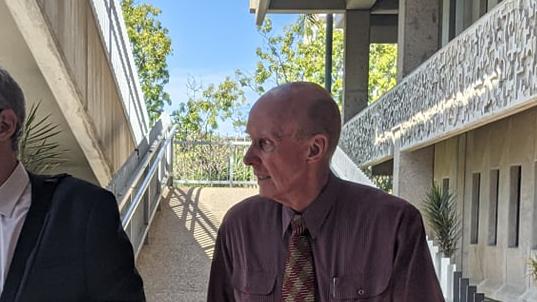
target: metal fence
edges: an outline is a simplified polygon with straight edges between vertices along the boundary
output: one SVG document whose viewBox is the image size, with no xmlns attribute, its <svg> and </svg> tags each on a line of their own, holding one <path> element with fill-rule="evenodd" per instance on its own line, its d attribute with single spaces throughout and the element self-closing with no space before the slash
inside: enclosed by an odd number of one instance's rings
<svg viewBox="0 0 537 302">
<path fill-rule="evenodd" d="M 175 184 L 182 185 L 234 186 L 255 186 L 257 183 L 252 169 L 243 163 L 243 157 L 251 142 L 244 140 L 240 141 L 236 140 L 220 140 L 218 141 L 183 141 L 175 142 L 174 147 L 175 156 L 174 175 Z"/>
<path fill-rule="evenodd" d="M 123 194 L 119 195 L 119 208 L 123 227 L 125 230 L 132 244 L 137 258 L 146 239 L 150 227 L 161 199 L 164 186 L 171 184 L 171 181 L 173 161 L 172 142 L 175 131 L 175 126 L 170 129 L 164 130 L 155 140 L 151 145 L 148 152 L 143 158 L 136 171 L 132 173 L 131 178 L 128 183 L 127 189 Z"/>
</svg>

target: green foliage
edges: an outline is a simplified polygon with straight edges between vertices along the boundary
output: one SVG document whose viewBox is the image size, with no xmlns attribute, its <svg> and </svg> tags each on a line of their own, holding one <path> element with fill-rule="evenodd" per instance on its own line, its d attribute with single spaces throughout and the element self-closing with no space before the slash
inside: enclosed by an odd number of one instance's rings
<svg viewBox="0 0 537 302">
<path fill-rule="evenodd" d="M 174 120 L 178 125 L 177 139 L 181 141 L 186 140 L 204 140 L 211 139 L 214 135 L 214 131 L 219 127 L 219 121 L 231 120 L 235 128 L 239 129 L 244 126 L 244 119 L 241 108 L 246 101 L 243 91 L 239 83 L 228 77 L 218 85 L 211 84 L 205 88 L 192 79 L 189 82 L 187 89 L 189 97 L 187 102 L 181 104 L 179 109 L 173 113 Z"/>
<path fill-rule="evenodd" d="M 426 196 L 422 209 L 434 235 L 434 239 L 438 242 L 440 251 L 443 252 L 446 257 L 451 257 L 456 250 L 456 244 L 461 235 L 461 225 L 460 218 L 457 212 L 455 196 L 447 191 L 443 192 L 436 183 L 433 186 Z"/>
<path fill-rule="evenodd" d="M 167 29 L 163 27 L 158 18 L 161 12 L 161 10 L 149 4 L 136 4 L 134 0 L 123 0 L 121 4 L 129 38 L 132 46 L 135 63 L 137 67 L 142 89 L 145 96 L 145 101 L 152 124 L 158 119 L 162 111 L 165 103 L 171 104 L 170 95 L 163 89 L 169 80 L 169 76 L 167 62 L 167 56 L 172 53 L 171 42 Z"/>
<path fill-rule="evenodd" d="M 176 163 L 174 167 L 174 177 L 183 180 L 193 180 L 202 181 L 206 180 L 215 181 L 228 181 L 230 178 L 230 171 L 232 168 L 233 174 L 232 179 L 235 181 L 250 181 L 255 179 L 252 170 L 243 163 L 242 159 L 247 149 L 248 145 L 233 145 L 229 142 L 220 138 L 214 138 L 210 141 L 201 142 L 197 141 L 179 142 L 175 147 Z"/>
<path fill-rule="evenodd" d="M 253 75 L 239 70 L 236 73 L 242 86 L 247 87 L 261 95 L 265 90 L 265 86 L 273 86 L 294 81 L 309 81 L 324 85 L 325 75 L 324 71 L 326 27 L 325 21 L 313 15 L 301 15 L 296 22 L 284 28 L 282 33 L 274 33 L 271 20 L 267 18 L 262 26 L 257 29 L 264 39 L 264 46 L 257 48 L 258 61 Z M 370 48 L 369 99 L 372 103 L 394 86 L 396 82 L 396 58 L 397 52 L 395 44 L 372 44 Z M 343 76 L 344 62 L 343 58 L 344 52 L 344 35 L 342 30 L 336 29 L 333 31 L 332 74 L 332 93 L 338 102 L 342 103 Z"/>
<path fill-rule="evenodd" d="M 369 66 L 370 66 L 368 87 L 369 91 L 369 102 L 371 103 L 377 100 L 381 97 L 388 91 L 396 85 L 397 69 L 396 59 L 397 57 L 397 48 L 396 44 L 371 44 L 370 49 Z"/>
<path fill-rule="evenodd" d="M 393 177 L 390 175 L 373 175 L 371 167 L 366 167 L 368 168 L 362 169 L 362 170 L 367 177 L 374 183 L 376 187 L 388 193 L 392 193 L 393 185 Z"/>
<path fill-rule="evenodd" d="M 28 170 L 37 174 L 44 173 L 66 162 L 62 155 L 69 150 L 61 149 L 59 143 L 55 141 L 61 131 L 59 126 L 50 121 L 50 114 L 38 119 L 37 115 L 40 105 L 40 101 L 32 106 L 26 119 L 24 126 L 22 135 L 19 144 L 19 159 Z"/>
<path fill-rule="evenodd" d="M 265 42 L 256 51 L 258 59 L 255 70 L 248 72 L 237 70 L 234 79 L 229 77 L 217 85 L 212 84 L 205 88 L 191 80 L 186 88 L 189 92 L 188 100 L 173 114 L 175 122 L 179 125 L 177 141 L 217 140 L 216 132 L 220 121 L 231 120 L 236 130 L 244 128 L 245 122 L 244 110 L 245 98 L 243 89 L 247 88 L 259 95 L 263 94 L 267 88 L 293 81 L 310 81 L 323 85 L 325 80 L 324 64 L 325 56 L 325 21 L 313 15 L 302 15 L 280 33 L 274 33 L 271 20 L 267 18 L 263 25 L 257 29 Z M 215 181 L 228 176 L 228 157 L 221 155 L 227 152 L 217 148 L 205 146 L 193 149 L 177 149 L 178 162 L 184 162 L 186 166 L 175 172 L 178 179 L 202 179 L 210 176 Z M 370 63 L 370 79 L 369 86 L 370 102 L 375 100 L 395 84 L 395 71 L 396 45 L 374 44 L 371 46 Z M 343 95 L 343 70 L 344 38 L 343 31 L 335 29 L 333 35 L 333 51 L 332 90 L 334 98 L 341 104 Z M 392 178 L 387 176 L 376 176 L 372 178 L 379 187 L 389 192 L 392 186 Z M 250 179 L 252 170 L 245 167 L 233 172 L 241 179 Z M 242 160 L 242 156 L 237 156 L 235 160 Z"/>
<path fill-rule="evenodd" d="M 530 274 L 532 278 L 536 283 L 537 281 L 537 256 L 533 257 L 530 257 L 529 262 L 529 263 Z"/>
</svg>

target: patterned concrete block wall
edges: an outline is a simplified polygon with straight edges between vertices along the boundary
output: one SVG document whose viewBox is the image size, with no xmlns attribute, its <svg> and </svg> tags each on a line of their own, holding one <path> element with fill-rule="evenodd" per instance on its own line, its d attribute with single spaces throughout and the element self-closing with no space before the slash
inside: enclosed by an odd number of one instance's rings
<svg viewBox="0 0 537 302">
<path fill-rule="evenodd" d="M 533 106 L 537 104 L 537 2 L 533 0 L 505 0 L 500 4 L 426 61 L 385 96 L 349 121 L 344 127 L 339 146 L 360 166 L 367 166 L 393 157 L 394 127 L 400 126 L 401 149 L 406 150 L 433 143 L 483 125 Z"/>
</svg>

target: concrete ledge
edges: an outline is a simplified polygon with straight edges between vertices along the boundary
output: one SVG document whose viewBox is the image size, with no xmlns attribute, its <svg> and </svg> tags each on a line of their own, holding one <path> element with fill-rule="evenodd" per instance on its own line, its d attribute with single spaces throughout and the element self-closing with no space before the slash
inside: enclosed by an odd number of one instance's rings
<svg viewBox="0 0 537 302">
<path fill-rule="evenodd" d="M 393 157 L 394 137 L 393 128 L 400 127 L 401 151 L 414 150 L 448 138 L 516 113 L 537 105 L 537 34 L 537 2 L 524 0 L 504 0 L 493 9 L 421 65 L 386 95 L 350 120 L 344 127 L 342 132 L 340 146 L 359 166 L 368 166 Z"/>
<path fill-rule="evenodd" d="M 349 157 L 338 147 L 337 148 L 332 159 L 331 164 L 331 168 L 332 172 L 342 179 L 371 186 L 376 187 L 372 181 L 361 171 L 359 167 L 355 165 Z"/>
</svg>

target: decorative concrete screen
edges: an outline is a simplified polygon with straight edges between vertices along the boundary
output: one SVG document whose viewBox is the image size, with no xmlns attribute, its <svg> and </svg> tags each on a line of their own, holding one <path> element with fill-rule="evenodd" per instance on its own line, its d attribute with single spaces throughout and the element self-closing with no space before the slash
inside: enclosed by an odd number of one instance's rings
<svg viewBox="0 0 537 302">
<path fill-rule="evenodd" d="M 395 134 L 400 140 L 401 150 L 408 150 L 452 136 L 520 111 L 537 104 L 537 0 L 505 0 L 426 61 L 385 96 L 353 118 L 344 126 L 339 146 L 360 166 L 365 166 L 385 160 L 393 156 Z"/>
</svg>

